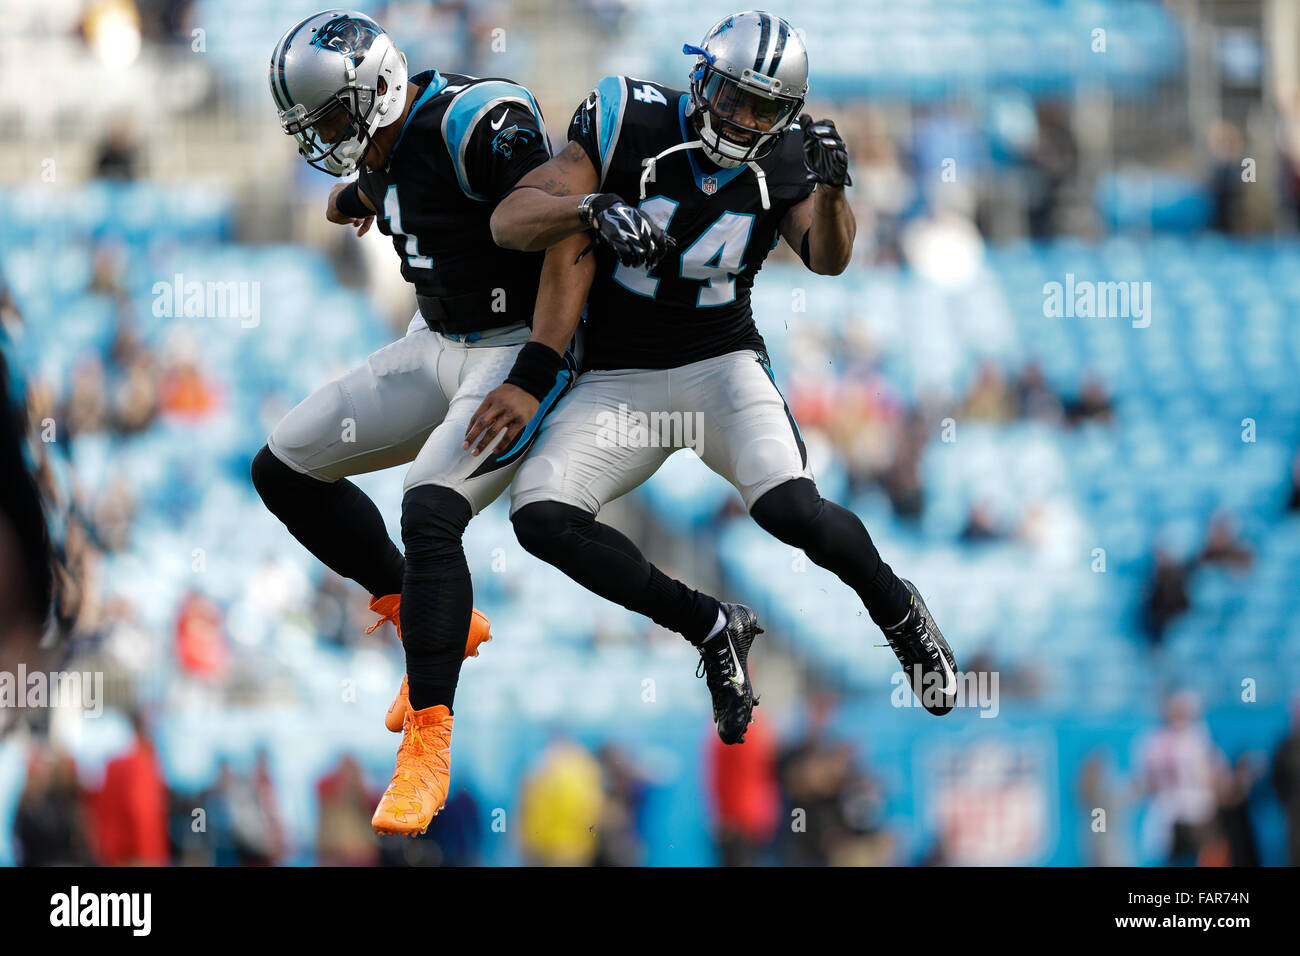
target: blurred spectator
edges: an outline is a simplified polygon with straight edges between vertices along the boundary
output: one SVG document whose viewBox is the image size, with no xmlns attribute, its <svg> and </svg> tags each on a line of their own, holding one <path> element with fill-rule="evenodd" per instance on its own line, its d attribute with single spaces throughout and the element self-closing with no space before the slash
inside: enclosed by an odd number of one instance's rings
<svg viewBox="0 0 1300 956">
<path fill-rule="evenodd" d="M 1162 549 L 1156 549 L 1152 576 L 1148 584 L 1144 604 L 1143 628 L 1151 642 L 1156 645 L 1162 641 L 1168 624 L 1191 606 L 1187 588 L 1188 566 Z"/>
<path fill-rule="evenodd" d="M 465 867 L 479 865 L 483 839 L 483 822 L 478 802 L 469 787 L 462 785 L 454 789 L 444 808 L 436 817 L 426 834 L 436 853 L 429 854 L 426 861 L 443 866 Z"/>
<path fill-rule="evenodd" d="M 103 363 L 98 357 L 92 355 L 79 360 L 74 367 L 72 386 L 63 415 L 69 437 L 105 430 L 109 422 L 108 394 Z"/>
<path fill-rule="evenodd" d="M 925 498 L 920 468 L 926 441 L 927 421 L 923 413 L 915 410 L 907 415 L 905 423 L 898 435 L 897 447 L 892 461 L 882 476 L 883 485 L 897 516 L 905 520 L 919 520 L 924 512 Z"/>
<path fill-rule="evenodd" d="M 333 769 L 316 782 L 316 792 L 319 807 L 316 840 L 316 864 L 323 866 L 373 866 L 379 862 L 380 851 L 370 821 L 378 796 L 368 791 L 360 765 L 352 754 L 344 754 Z"/>
<path fill-rule="evenodd" d="M 270 765 L 269 755 L 265 749 L 258 749 L 253 776 L 254 789 L 263 820 L 265 835 L 263 842 L 265 863 L 273 865 L 281 861 L 287 852 L 286 836 Z"/>
<path fill-rule="evenodd" d="M 706 782 L 711 804 L 714 839 L 724 866 L 744 866 L 756 864 L 780 825 L 781 797 L 776 774 L 777 746 L 767 720 L 759 718 L 749 726 L 742 745 L 724 745 L 714 733 L 709 735 L 706 751 Z"/>
<path fill-rule="evenodd" d="M 136 178 L 138 171 L 138 149 L 136 135 L 129 119 L 122 117 L 112 123 L 99 147 L 95 162 L 95 174 L 97 178 L 121 181 L 128 181 Z"/>
<path fill-rule="evenodd" d="M 595 862 L 599 843 L 597 828 L 602 818 L 604 799 L 600 765 L 588 751 L 572 741 L 558 740 L 550 744 L 534 768 L 523 781 L 519 798 L 522 847 L 526 861 L 531 865 L 588 866 Z"/>
<path fill-rule="evenodd" d="M 1300 452 L 1297 453 L 1292 462 L 1291 471 L 1291 489 L 1286 507 L 1288 511 L 1300 511 Z"/>
<path fill-rule="evenodd" d="M 982 503 L 977 503 L 972 506 L 965 526 L 960 535 L 960 540 L 966 543 L 981 543 L 1002 540 L 1008 536 L 999 528 L 988 506 Z"/>
<path fill-rule="evenodd" d="M 1017 398 L 1020 416 L 1034 420 L 1042 421 L 1052 424 L 1059 424 L 1063 417 L 1063 405 L 1061 399 L 1049 386 L 1041 366 L 1038 362 L 1031 362 L 1022 369 L 1016 383 Z"/>
<path fill-rule="evenodd" d="M 1031 237 L 1038 239 L 1053 238 L 1061 227 L 1059 212 L 1067 190 L 1077 173 L 1079 149 L 1071 127 L 1071 114 L 1064 104 L 1044 102 L 1037 105 L 1037 139 L 1030 161 L 1029 177 L 1030 191 L 1028 206 L 1028 224 Z"/>
<path fill-rule="evenodd" d="M 1077 791 L 1087 817 L 1087 824 L 1083 854 L 1084 866 L 1125 866 L 1129 859 L 1121 835 L 1123 831 L 1122 818 L 1128 801 L 1121 787 L 1113 779 L 1109 762 L 1099 751 L 1085 757 L 1078 774 Z M 1104 828 L 1093 827 L 1095 810 L 1105 811 Z"/>
<path fill-rule="evenodd" d="M 24 410 L 12 395 L 7 354 L 0 349 L 0 665 L 7 669 L 12 662 L 20 660 L 32 663 L 37 642 L 51 602 L 54 585 L 51 547 L 42 497 L 25 458 Z"/>
<path fill-rule="evenodd" d="M 1283 810 L 1286 821 L 1287 839 L 1287 864 L 1293 866 L 1300 866 L 1300 695 L 1296 696 L 1291 705 L 1291 718 L 1289 732 L 1279 745 L 1272 762 L 1272 783 Z"/>
<path fill-rule="evenodd" d="M 979 365 L 974 382 L 962 403 L 959 412 L 963 419 L 994 422 L 1006 422 L 1016 417 L 1015 398 L 1000 368 L 992 362 L 985 361 Z"/>
<path fill-rule="evenodd" d="M 215 410 L 219 401 L 219 395 L 215 384 L 207 379 L 198 367 L 197 357 L 186 351 L 174 356 L 172 361 L 163 371 L 159 387 L 159 405 L 164 412 L 170 415 L 190 419 L 202 419 Z"/>
<path fill-rule="evenodd" d="M 1249 569 L 1253 562 L 1253 553 L 1238 537 L 1237 529 L 1229 516 L 1221 513 L 1213 517 L 1205 545 L 1197 558 L 1200 563 L 1221 565 L 1229 569 L 1243 571 Z"/>
<path fill-rule="evenodd" d="M 1076 426 L 1088 421 L 1097 421 L 1109 424 L 1113 419 L 1113 408 L 1109 394 L 1103 383 L 1094 376 L 1089 376 L 1084 381 L 1080 395 L 1076 399 L 1066 402 L 1065 407 L 1066 420 L 1068 424 Z"/>
<path fill-rule="evenodd" d="M 614 743 L 605 743 L 598 752 L 597 757 L 603 771 L 605 796 L 599 834 L 599 848 L 597 854 L 597 866 L 627 866 L 640 865 L 644 854 L 642 819 L 647 788 L 647 782 L 630 758 Z"/>
<path fill-rule="evenodd" d="M 809 700 L 806 726 L 802 737 L 779 754 L 778 776 L 791 823 L 789 831 L 782 829 L 778 848 L 782 864 L 810 866 L 835 865 L 877 865 L 888 862 L 892 854 L 892 840 L 879 824 L 881 802 L 876 782 L 857 766 L 852 745 L 831 738 L 826 732 L 836 705 L 831 695 L 817 692 Z"/>
<path fill-rule="evenodd" d="M 241 774 L 235 771 L 228 761 L 222 760 L 215 786 L 201 797 L 216 832 L 217 865 L 261 866 L 274 865 L 283 850 L 274 799 L 269 793 L 269 780 L 261 766 L 249 774 Z"/>
<path fill-rule="evenodd" d="M 165 865 L 170 858 L 167 828 L 168 795 L 160 764 L 141 715 L 136 712 L 131 719 L 133 733 L 130 749 L 107 763 L 101 789 L 90 798 L 94 850 L 99 863 L 108 866 L 139 865 Z"/>
<path fill-rule="evenodd" d="M 1242 232 L 1245 222 L 1245 185 L 1242 179 L 1243 142 L 1240 130 L 1230 122 L 1221 119 L 1212 122 L 1208 135 L 1208 142 L 1211 165 L 1209 188 L 1213 205 L 1211 228 L 1219 232 L 1230 233 Z"/>
<path fill-rule="evenodd" d="M 175 628 L 176 652 L 181 665 L 189 673 L 215 680 L 226 672 L 228 657 L 221 606 L 203 595 L 191 590 L 181 602 Z"/>
<path fill-rule="evenodd" d="M 20 862 L 25 866 L 84 866 L 91 862 L 84 827 L 84 819 L 74 762 L 70 755 L 51 751 L 42 743 L 32 747 L 27 769 L 27 777 L 19 800 L 14 823 L 14 836 Z"/>
<path fill-rule="evenodd" d="M 1173 694 L 1166 700 L 1164 724 L 1144 736 L 1139 742 L 1138 773 L 1139 791 L 1149 799 L 1145 824 L 1147 845 L 1171 865 L 1194 865 L 1212 830 L 1218 808 L 1217 785 L 1224 768 L 1223 757 L 1210 738 L 1208 729 L 1199 713 L 1199 702 L 1194 694 L 1185 691 Z"/>
<path fill-rule="evenodd" d="M 1223 767 L 1219 778 L 1217 827 L 1219 835 L 1220 859 L 1225 866 L 1259 866 L 1260 860 L 1253 829 L 1252 798 L 1256 785 L 1262 776 L 1254 755 L 1242 754 L 1231 767 Z"/>
</svg>

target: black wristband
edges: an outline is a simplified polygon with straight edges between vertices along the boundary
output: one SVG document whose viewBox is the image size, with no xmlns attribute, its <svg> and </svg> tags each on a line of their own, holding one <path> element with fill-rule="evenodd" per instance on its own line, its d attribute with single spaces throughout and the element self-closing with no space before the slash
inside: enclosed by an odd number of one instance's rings
<svg viewBox="0 0 1300 956">
<path fill-rule="evenodd" d="M 548 346 L 536 341 L 529 341 L 522 347 L 506 380 L 506 384 L 517 386 L 536 398 L 539 402 L 555 387 L 559 373 L 568 366 L 564 357 Z"/>
<path fill-rule="evenodd" d="M 340 192 L 336 199 L 336 206 L 339 212 L 344 216 L 355 219 L 363 219 L 374 215 L 374 212 L 361 201 L 358 181 L 354 180 L 346 185 Z"/>
</svg>

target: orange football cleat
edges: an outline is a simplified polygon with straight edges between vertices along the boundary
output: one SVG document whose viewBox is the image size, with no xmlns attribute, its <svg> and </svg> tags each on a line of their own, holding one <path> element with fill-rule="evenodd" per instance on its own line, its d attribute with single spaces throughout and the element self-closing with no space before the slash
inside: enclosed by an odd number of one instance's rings
<svg viewBox="0 0 1300 956">
<path fill-rule="evenodd" d="M 394 594 L 378 598 L 372 597 L 369 608 L 381 615 L 381 619 L 367 629 L 368 635 L 387 621 L 391 621 L 401 638 L 400 613 L 400 595 Z M 465 658 L 478 656 L 479 647 L 492 639 L 489 618 L 477 609 L 473 609 L 471 622 L 466 645 Z M 409 710 L 408 681 L 404 675 L 403 681 L 385 716 L 385 726 L 393 733 L 402 732 L 405 714 Z"/>
<path fill-rule="evenodd" d="M 415 836 L 424 832 L 434 817 L 445 805 L 449 789 L 450 740 L 454 718 L 445 705 L 437 705 L 417 711 L 408 710 L 403 727 L 403 738 L 397 754 L 394 774 L 372 818 L 372 828 L 379 833 Z"/>
</svg>

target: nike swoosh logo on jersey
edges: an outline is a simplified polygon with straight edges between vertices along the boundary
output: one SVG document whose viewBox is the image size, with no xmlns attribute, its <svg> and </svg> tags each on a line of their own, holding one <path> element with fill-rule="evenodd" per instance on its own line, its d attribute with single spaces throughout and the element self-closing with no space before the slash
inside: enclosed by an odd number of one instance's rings
<svg viewBox="0 0 1300 956">
<path fill-rule="evenodd" d="M 493 130 L 498 130 L 503 126 L 508 114 L 508 109 L 504 110 L 499 119 L 495 122 L 490 122 L 490 125 Z"/>
<path fill-rule="evenodd" d="M 586 110 L 590 110 L 594 108 L 596 104 L 596 99 L 595 94 L 589 94 L 583 108 Z"/>
</svg>

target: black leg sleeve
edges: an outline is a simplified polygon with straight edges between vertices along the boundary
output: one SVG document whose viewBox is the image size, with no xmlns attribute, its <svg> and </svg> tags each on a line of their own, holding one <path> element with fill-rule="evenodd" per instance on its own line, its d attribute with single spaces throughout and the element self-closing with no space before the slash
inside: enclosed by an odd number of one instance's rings
<svg viewBox="0 0 1300 956">
<path fill-rule="evenodd" d="M 441 704 L 452 707 L 473 610 L 472 584 L 461 538 L 472 516 L 470 505 L 456 490 L 436 485 L 421 485 L 406 492 L 402 509 L 402 536 L 406 551 L 405 575 L 402 590 L 401 612 L 411 708 L 418 710 Z"/>
<path fill-rule="evenodd" d="M 692 644 L 702 643 L 716 622 L 720 603 L 715 599 L 668 577 L 650 563 L 628 538 L 581 509 L 568 504 L 546 501 L 527 505 L 511 516 L 519 542 L 528 552 L 558 568 L 587 589 L 686 637 Z"/>
<path fill-rule="evenodd" d="M 763 529 L 785 543 L 802 549 L 813 562 L 833 572 L 845 583 L 856 591 L 874 622 L 883 628 L 895 625 L 905 618 L 910 606 L 910 594 L 892 570 L 882 559 L 861 520 L 850 511 L 821 497 L 812 481 L 805 477 L 783 483 L 763 494 L 750 510 L 751 516 Z"/>
<path fill-rule="evenodd" d="M 403 555 L 389 537 L 382 517 L 373 502 L 356 485 L 344 479 L 329 483 L 301 473 L 282 462 L 264 445 L 254 459 L 251 470 L 253 484 L 267 507 L 315 557 L 338 574 L 358 582 L 376 597 L 400 592 L 403 578 Z"/>
</svg>

